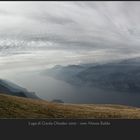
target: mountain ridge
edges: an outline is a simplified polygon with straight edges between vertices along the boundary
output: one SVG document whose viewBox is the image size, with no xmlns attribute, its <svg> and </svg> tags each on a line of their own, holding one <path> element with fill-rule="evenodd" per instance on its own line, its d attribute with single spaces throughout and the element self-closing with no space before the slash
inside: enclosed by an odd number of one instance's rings
<svg viewBox="0 0 140 140">
<path fill-rule="evenodd" d="M 5 94 L 16 96 L 30 98 L 39 99 L 39 97 L 33 92 L 29 92 L 27 89 L 23 88 L 22 87 L 7 80 L 1 79 L 0 80 L 0 92 L 1 92 Z"/>
<path fill-rule="evenodd" d="M 79 65 L 80 68 L 77 67 L 73 68 L 73 65 L 63 66 L 61 66 L 61 69 L 55 69 L 55 67 L 46 71 L 46 74 L 55 78 L 59 80 L 63 80 L 68 83 L 77 86 L 88 86 L 100 88 L 105 89 L 122 91 L 131 92 L 135 92 L 139 93 L 140 91 L 140 57 L 138 57 L 136 58 L 128 59 L 112 63 L 100 64 L 93 64 L 93 67 L 92 64 L 91 64 L 87 66 L 83 64 L 84 65 Z"/>
</svg>

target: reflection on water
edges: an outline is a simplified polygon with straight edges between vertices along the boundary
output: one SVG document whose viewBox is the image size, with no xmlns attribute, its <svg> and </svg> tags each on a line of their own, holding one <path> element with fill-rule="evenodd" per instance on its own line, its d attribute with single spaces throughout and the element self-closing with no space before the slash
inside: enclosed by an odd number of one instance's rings
<svg viewBox="0 0 140 140">
<path fill-rule="evenodd" d="M 21 86 L 26 88 L 30 91 L 35 91 L 38 96 L 44 99 L 49 100 L 60 99 L 65 102 L 70 103 L 96 103 L 100 104 L 104 103 L 109 104 L 123 104 L 127 105 L 138 106 L 140 107 L 140 101 L 139 103 L 140 95 L 140 94 L 131 93 L 133 94 L 127 93 L 107 91 L 101 90 L 102 89 L 83 87 L 75 87 L 65 82 L 58 80 L 52 78 L 47 76 L 42 75 L 38 72 L 17 72 L 15 75 L 11 74 L 6 74 L 1 78 L 7 78 L 5 79 L 10 80 L 15 83 L 21 85 Z"/>
</svg>

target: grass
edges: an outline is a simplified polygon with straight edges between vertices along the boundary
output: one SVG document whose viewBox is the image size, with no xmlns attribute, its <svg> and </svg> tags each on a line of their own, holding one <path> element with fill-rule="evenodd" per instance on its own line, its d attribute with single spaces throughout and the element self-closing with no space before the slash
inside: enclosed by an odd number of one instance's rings
<svg viewBox="0 0 140 140">
<path fill-rule="evenodd" d="M 25 98 L 0 94 L 0 118 L 31 118 L 29 119 L 35 118 L 39 118 L 37 119 L 44 118 L 56 118 L 75 119 L 92 119 L 118 119 L 140 119 L 140 108 L 125 106 L 121 105 L 117 105 L 97 104 L 65 104 L 48 102 L 44 100 L 29 99 Z"/>
</svg>

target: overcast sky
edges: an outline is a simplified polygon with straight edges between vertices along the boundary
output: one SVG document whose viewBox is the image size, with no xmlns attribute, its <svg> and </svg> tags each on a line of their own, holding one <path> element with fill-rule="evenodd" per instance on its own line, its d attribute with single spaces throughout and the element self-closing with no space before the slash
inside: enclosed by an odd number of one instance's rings
<svg viewBox="0 0 140 140">
<path fill-rule="evenodd" d="M 23 69 L 24 68 L 44 68 L 58 64 L 72 64 L 94 62 L 101 62 L 132 57 L 140 56 L 140 2 L 134 2 L 129 2 L 0 2 L 0 69 L 2 70 L 19 68 Z"/>
</svg>

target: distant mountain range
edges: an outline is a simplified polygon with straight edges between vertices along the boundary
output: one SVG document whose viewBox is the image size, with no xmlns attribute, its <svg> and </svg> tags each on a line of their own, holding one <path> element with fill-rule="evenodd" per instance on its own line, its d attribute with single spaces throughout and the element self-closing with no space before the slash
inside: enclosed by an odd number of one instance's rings
<svg viewBox="0 0 140 140">
<path fill-rule="evenodd" d="M 140 58 L 134 58 L 132 59 L 123 60 L 119 62 L 118 62 L 103 64 L 88 64 L 74 65 L 62 66 L 58 65 L 52 68 L 53 69 L 49 69 L 46 71 L 44 71 L 44 73 L 57 79 L 62 80 L 76 86 L 85 86 L 96 87 L 104 89 L 119 91 L 134 92 L 134 93 L 139 92 L 140 92 Z"/>
<path fill-rule="evenodd" d="M 37 95 L 33 92 L 26 91 L 28 90 L 26 89 L 21 87 L 11 82 L 6 80 L 0 79 L 0 93 L 6 94 L 14 96 L 24 97 L 29 98 L 39 99 L 39 97 L 37 97 Z"/>
</svg>

